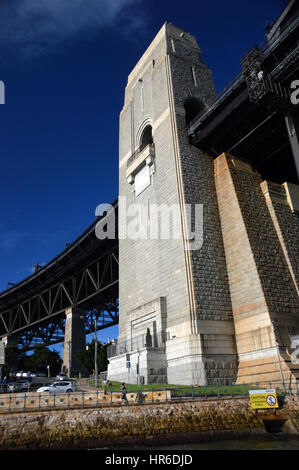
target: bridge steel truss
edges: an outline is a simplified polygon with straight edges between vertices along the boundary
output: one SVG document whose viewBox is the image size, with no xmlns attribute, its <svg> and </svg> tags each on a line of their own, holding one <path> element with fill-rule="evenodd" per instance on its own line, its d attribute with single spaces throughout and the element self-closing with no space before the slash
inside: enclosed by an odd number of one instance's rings
<svg viewBox="0 0 299 470">
<path fill-rule="evenodd" d="M 241 60 L 241 71 L 215 99 L 208 109 L 202 110 L 191 122 L 188 129 L 189 140 L 192 144 L 216 158 L 224 152 L 233 154 L 237 158 L 249 163 L 261 174 L 262 178 L 282 184 L 286 181 L 298 185 L 299 174 L 295 167 L 299 164 L 299 155 L 293 128 L 298 127 L 298 107 L 291 102 L 292 82 L 298 80 L 299 62 L 299 43 L 298 39 L 299 23 L 298 11 L 297 11 L 284 26 L 278 36 L 274 38 L 264 47 L 253 47 Z"/>
<path fill-rule="evenodd" d="M 44 273 L 40 272 L 30 278 L 27 284 L 23 282 L 0 294 L 0 337 L 6 337 L 18 343 L 24 351 L 32 349 L 35 345 L 40 344 L 50 345 L 63 342 L 65 327 L 65 311 L 70 308 L 81 311 L 85 321 L 85 334 L 94 333 L 96 320 L 97 330 L 118 324 L 118 240 L 98 240 L 95 235 L 94 224 L 64 252 L 43 269 Z M 10 294 L 9 299 L 4 303 L 5 296 Z"/>
</svg>

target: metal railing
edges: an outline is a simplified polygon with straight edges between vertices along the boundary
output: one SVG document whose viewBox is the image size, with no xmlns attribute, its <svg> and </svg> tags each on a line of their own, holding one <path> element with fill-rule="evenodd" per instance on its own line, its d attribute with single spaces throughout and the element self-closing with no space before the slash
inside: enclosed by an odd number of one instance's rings
<svg viewBox="0 0 299 470">
<path fill-rule="evenodd" d="M 193 133 L 198 126 L 206 119 L 208 115 L 212 113 L 227 96 L 231 94 L 234 89 L 239 86 L 239 85 L 244 79 L 243 73 L 240 71 L 216 96 L 214 102 L 207 108 L 209 109 L 204 110 L 200 113 L 190 122 L 188 130 L 189 135 Z"/>
<path fill-rule="evenodd" d="M 299 384 L 298 382 L 290 384 L 285 382 L 277 381 L 262 382 L 242 383 L 241 384 L 231 383 L 224 385 L 220 384 L 220 383 L 212 385 L 184 385 L 152 384 L 146 385 L 126 384 L 126 389 L 128 393 L 133 393 L 137 391 L 144 393 L 157 391 L 158 392 L 171 391 L 171 398 L 198 398 L 244 396 L 249 396 L 249 390 L 262 389 L 275 389 L 278 395 L 288 396 L 289 395 L 299 395 Z M 114 388 L 112 384 L 112 392 Z"/>
<path fill-rule="evenodd" d="M 287 396 L 299 396 L 299 387 L 298 383 L 290 384 L 279 382 L 257 382 L 249 384 L 208 385 L 204 386 L 190 385 L 173 386 L 169 385 L 151 385 L 139 386 L 131 384 L 127 384 L 127 404 L 166 402 L 170 401 L 218 399 L 223 398 L 233 399 L 236 398 L 249 398 L 249 390 L 266 389 L 275 389 L 279 400 L 283 400 Z M 123 403 L 121 391 L 105 390 L 98 389 L 93 392 L 81 391 L 69 393 L 49 394 L 51 393 L 7 393 L 0 395 L 0 414 L 5 413 L 23 411 L 34 411 L 54 409 L 59 409 L 82 408 L 111 405 L 119 405 Z"/>
<path fill-rule="evenodd" d="M 150 348 L 159 348 L 164 347 L 166 341 L 169 335 L 165 330 L 148 335 L 149 334 L 142 334 L 124 341 L 119 341 L 117 340 L 107 348 L 107 358 L 143 349 L 147 347 Z"/>
<path fill-rule="evenodd" d="M 188 131 L 188 135 L 192 135 L 195 131 L 198 126 L 206 119 L 208 115 L 212 113 L 227 96 L 230 95 L 233 90 L 240 85 L 240 84 L 245 78 L 241 70 L 216 96 L 214 101 L 208 108 L 200 113 L 193 119 L 189 125 Z M 279 37 L 269 44 L 262 46 L 263 56 L 263 60 L 271 54 L 292 31 L 296 29 L 299 23 L 299 18 L 294 15 L 289 21 L 287 26 L 285 26 Z M 274 71 L 278 68 L 282 64 L 278 64 L 274 70 L 269 73 L 270 77 Z M 297 48 L 297 45 L 295 49 L 288 55 L 294 54 L 294 52 Z"/>
<path fill-rule="evenodd" d="M 180 400 L 183 398 L 188 399 L 211 398 L 220 398 L 249 397 L 249 390 L 261 390 L 263 389 L 270 390 L 274 389 L 278 396 L 299 396 L 299 386 L 298 382 L 292 384 L 288 384 L 280 382 L 253 382 L 255 383 L 243 384 L 237 384 L 219 385 L 221 384 L 200 386 L 192 385 L 190 387 L 182 386 L 171 388 L 172 394 L 172 399 Z"/>
<path fill-rule="evenodd" d="M 136 158 L 147 148 L 149 147 L 153 152 L 155 147 L 153 143 L 150 144 L 144 145 L 142 145 L 133 153 L 132 154 L 127 161 L 127 168 L 131 165 Z"/>
</svg>

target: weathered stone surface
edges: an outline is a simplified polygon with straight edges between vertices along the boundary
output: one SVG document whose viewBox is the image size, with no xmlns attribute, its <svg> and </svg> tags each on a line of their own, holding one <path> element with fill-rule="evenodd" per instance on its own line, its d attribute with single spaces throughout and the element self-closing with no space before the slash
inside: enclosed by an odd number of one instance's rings
<svg viewBox="0 0 299 470">
<path fill-rule="evenodd" d="M 298 374 L 296 366 L 292 364 L 287 350 L 291 345 L 292 338 L 299 334 L 299 321 L 298 317 L 299 305 L 297 280 L 299 235 L 298 217 L 290 210 L 283 185 L 262 182 L 260 175 L 247 164 L 227 154 L 223 154 L 215 160 L 215 177 L 220 215 L 233 310 L 237 349 L 239 361 L 238 383 L 246 383 L 272 381 L 294 383 Z"/>
<path fill-rule="evenodd" d="M 141 346 L 140 352 L 128 351 L 128 357 L 120 356 L 109 360 L 108 375 L 112 379 L 128 382 L 137 380 L 137 363 L 146 384 L 160 379 L 175 384 L 214 383 L 218 370 L 222 370 L 224 363 L 226 371 L 218 374 L 221 383 L 229 383 L 235 380 L 237 371 L 237 362 L 231 304 L 213 172 L 213 159 L 189 144 L 186 128 L 186 115 L 185 106 L 188 99 L 197 99 L 203 108 L 208 106 L 216 95 L 211 73 L 203 61 L 200 49 L 194 37 L 169 23 L 165 23 L 128 78 L 124 107 L 120 115 L 119 195 L 126 198 L 126 211 L 132 203 L 141 203 L 146 211 L 153 204 L 170 208 L 175 204 L 182 213 L 177 224 L 181 238 L 173 240 L 171 230 L 169 239 L 162 239 L 160 230 L 158 239 L 150 239 L 149 235 L 153 222 L 153 216 L 150 209 L 146 219 L 147 239 L 132 240 L 127 238 L 119 240 L 119 289 L 120 295 L 119 342 L 130 341 L 150 329 L 152 335 L 163 329 L 167 335 L 163 358 L 161 351 L 150 358 Z M 149 186 L 138 195 L 134 189 L 133 179 L 127 180 L 128 173 L 132 177 L 134 172 L 127 168 L 128 161 L 140 145 L 140 138 L 146 125 L 152 125 L 154 148 L 154 163 Z M 182 220 L 185 216 L 186 204 L 203 206 L 203 243 L 195 250 L 186 250 L 188 243 L 186 229 Z M 215 373 L 206 373 L 211 360 L 215 366 Z M 143 155 L 139 155 L 132 168 L 144 161 Z M 125 211 L 119 204 L 119 219 Z M 155 299 L 164 299 L 163 309 Z M 166 374 L 157 373 L 157 369 L 166 370 Z M 154 374 L 149 373 L 151 369 L 156 370 Z"/>
<path fill-rule="evenodd" d="M 299 251 L 298 186 L 285 183 L 281 185 L 262 180 L 261 175 L 248 164 L 230 155 L 223 154 L 215 158 L 190 145 L 187 133 L 188 102 L 200 104 L 202 109 L 208 108 L 215 97 L 213 80 L 194 37 L 169 23 L 165 23 L 129 76 L 126 89 L 124 106 L 120 115 L 119 198 L 125 198 L 125 207 L 119 204 L 119 219 L 133 203 L 141 204 L 146 217 L 140 216 L 139 230 L 143 226 L 145 236 L 135 240 L 125 237 L 119 240 L 119 270 L 120 307 L 119 342 L 128 341 L 126 353 L 110 359 L 108 378 L 133 383 L 142 375 L 146 383 L 162 380 L 172 384 L 218 384 L 284 381 L 294 383 L 299 376 L 299 370 L 290 357 L 292 340 L 299 337 L 298 300 L 298 261 Z M 181 237 L 174 239 L 163 239 L 160 228 L 157 239 L 150 239 L 150 229 L 153 225 L 153 215 L 150 208 L 153 204 L 170 208 L 174 205 L 180 208 L 180 216 L 176 226 Z M 186 205 L 203 205 L 203 243 L 195 250 L 190 250 L 185 221 Z M 150 351 L 144 344 L 133 348 L 132 343 L 139 336 L 145 335 L 148 329 L 153 339 L 158 331 L 166 332 L 166 340 L 162 348 Z M 147 185 L 139 193 L 134 186 L 134 179 L 140 165 L 149 165 Z M 139 152 L 145 126 L 151 126 L 153 141 L 147 151 Z"/>
<path fill-rule="evenodd" d="M 84 320 L 82 314 L 79 309 L 75 308 L 69 308 L 66 312 L 64 344 L 63 353 L 63 371 L 67 373 L 69 377 L 78 375 L 79 373 L 83 371 L 78 361 L 76 356 L 78 350 L 84 350 L 86 345 L 85 334 L 85 327 Z"/>
<path fill-rule="evenodd" d="M 247 398 L 229 399 L 218 399 L 171 403 L 106 407 L 83 410 L 73 410 L 8 414 L 0 416 L 0 449 L 76 449 L 83 448 L 115 446 L 119 447 L 134 444 L 151 445 L 155 444 L 188 442 L 213 439 L 239 437 L 265 433 L 264 420 L 271 419 L 277 419 L 285 421 L 288 425 L 287 429 L 296 434 L 299 432 L 299 397 L 288 397 L 273 416 L 273 410 L 256 412 L 251 409 Z"/>
</svg>

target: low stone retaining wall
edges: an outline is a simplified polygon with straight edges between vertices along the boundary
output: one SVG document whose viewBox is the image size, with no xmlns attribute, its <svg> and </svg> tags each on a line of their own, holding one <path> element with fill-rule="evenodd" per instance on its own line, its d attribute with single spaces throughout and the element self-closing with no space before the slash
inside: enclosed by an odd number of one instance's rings
<svg viewBox="0 0 299 470">
<path fill-rule="evenodd" d="M 86 409 L 56 410 L 24 413 L 20 412 L 0 415 L 0 449 L 4 450 L 17 449 L 70 449 L 133 446 L 147 446 L 215 439 L 233 438 L 266 433 L 264 424 L 264 420 L 279 422 L 284 425 L 284 430 L 293 434 L 299 434 L 299 397 L 286 397 L 283 404 L 274 414 L 274 410 L 267 410 L 255 412 L 251 409 L 248 398 L 220 399 L 202 399 L 195 401 L 169 403 L 169 402 L 106 406 Z"/>
<path fill-rule="evenodd" d="M 63 394 L 52 395 L 49 393 L 18 393 L 4 394 L 0 395 L 0 414 L 9 412 L 24 411 L 59 409 L 71 408 L 86 407 L 110 404 L 122 404 L 121 392 L 105 393 L 101 391 L 96 392 L 78 392 Z M 151 391 L 143 392 L 139 397 L 137 393 L 126 393 L 128 403 L 137 403 L 140 399 L 145 403 L 151 402 L 151 403 L 167 401 L 171 400 L 171 390 L 163 391 Z"/>
</svg>

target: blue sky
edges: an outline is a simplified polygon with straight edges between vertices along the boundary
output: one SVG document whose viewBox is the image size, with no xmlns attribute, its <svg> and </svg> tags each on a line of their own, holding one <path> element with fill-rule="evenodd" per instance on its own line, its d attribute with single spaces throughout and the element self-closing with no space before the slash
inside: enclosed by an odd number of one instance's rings
<svg viewBox="0 0 299 470">
<path fill-rule="evenodd" d="M 168 21 L 195 35 L 206 62 L 213 72 L 217 93 L 240 71 L 239 60 L 251 46 L 263 42 L 266 22 L 273 22 L 287 2 L 282 0 L 221 1 L 217 0 L 171 0 L 30 0 L 0 0 L 0 79 L 5 83 L 6 103 L 0 106 L 0 156 L 1 160 L 0 209 L 0 290 L 4 290 L 8 282 L 16 282 L 31 274 L 34 263 L 46 263 L 82 232 L 94 219 L 95 207 L 101 203 L 112 202 L 118 195 L 118 117 L 122 107 L 127 76 L 164 22 Z M 101 339 L 116 335 L 105 329 Z"/>
</svg>

